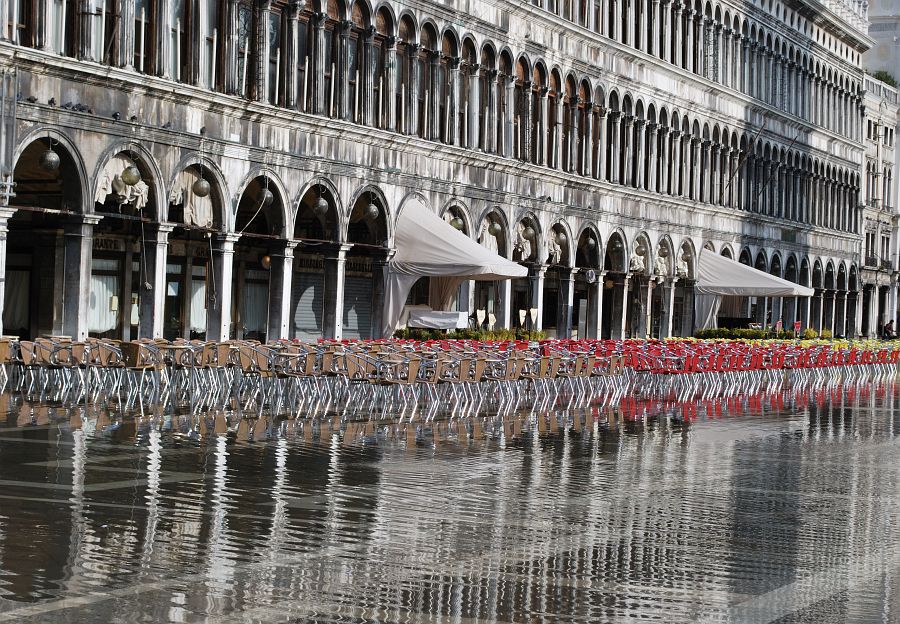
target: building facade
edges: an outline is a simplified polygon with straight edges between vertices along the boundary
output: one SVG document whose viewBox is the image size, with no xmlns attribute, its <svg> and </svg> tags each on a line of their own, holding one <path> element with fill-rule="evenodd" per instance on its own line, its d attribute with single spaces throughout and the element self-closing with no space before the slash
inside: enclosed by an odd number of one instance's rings
<svg viewBox="0 0 900 624">
<path fill-rule="evenodd" d="M 699 252 L 720 253 L 817 290 L 815 298 L 744 299 L 723 312 L 727 316 L 789 326 L 795 322 L 845 335 L 867 332 L 861 282 L 868 91 L 859 59 L 872 44 L 862 2 L 695 2 L 679 0 L 603 0 L 467 3 L 459 9 L 433 2 L 191 0 L 0 0 L 0 40 L 3 201 L 3 332 L 20 335 L 300 338 L 374 336 L 380 326 L 384 265 L 394 253 L 394 224 L 407 201 L 422 201 L 460 230 L 530 270 L 528 279 L 465 284 L 455 305 L 500 327 L 529 326 L 562 336 L 665 336 L 691 334 L 693 285 Z M 412 292 L 411 303 L 427 300 L 426 282 Z M 887 298 L 896 303 L 896 280 L 890 280 Z"/>
</svg>

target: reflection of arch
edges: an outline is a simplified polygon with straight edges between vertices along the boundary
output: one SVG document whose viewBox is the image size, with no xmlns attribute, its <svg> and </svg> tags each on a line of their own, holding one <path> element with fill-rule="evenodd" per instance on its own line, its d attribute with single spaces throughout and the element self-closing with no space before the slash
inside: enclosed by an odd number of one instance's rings
<svg viewBox="0 0 900 624">
<path fill-rule="evenodd" d="M 93 201 L 84 202 L 84 197 L 93 197 L 88 188 L 88 182 L 80 155 L 68 139 L 59 133 L 43 130 L 40 137 L 31 132 L 27 140 L 19 145 L 14 156 L 13 179 L 15 183 L 16 205 L 41 207 L 80 213 L 84 211 L 93 212 Z M 41 156 L 50 149 L 52 140 L 53 149 L 60 158 L 59 168 L 52 172 L 45 171 L 39 164 Z M 70 194 L 75 201 L 66 201 Z"/>
</svg>

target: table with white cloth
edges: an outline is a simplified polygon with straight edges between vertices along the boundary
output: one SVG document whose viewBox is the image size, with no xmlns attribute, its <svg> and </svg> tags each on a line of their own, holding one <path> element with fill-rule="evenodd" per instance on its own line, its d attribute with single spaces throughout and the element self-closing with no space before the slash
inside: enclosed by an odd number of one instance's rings
<svg viewBox="0 0 900 624">
<path fill-rule="evenodd" d="M 468 316 L 467 312 L 451 311 L 441 311 L 417 309 L 410 309 L 407 324 L 408 327 L 416 328 L 439 329 L 462 329 L 468 327 Z"/>
</svg>

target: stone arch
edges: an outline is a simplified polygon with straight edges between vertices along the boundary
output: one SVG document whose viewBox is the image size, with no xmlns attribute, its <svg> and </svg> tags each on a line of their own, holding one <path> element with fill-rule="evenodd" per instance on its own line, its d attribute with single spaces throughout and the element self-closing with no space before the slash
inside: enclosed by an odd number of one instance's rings
<svg viewBox="0 0 900 624">
<path fill-rule="evenodd" d="M 167 206 L 165 220 L 171 221 L 172 197 L 178 183 L 184 172 L 191 170 L 199 174 L 204 180 L 210 184 L 210 196 L 218 200 L 218 214 L 216 214 L 216 201 L 213 201 L 214 212 L 213 217 L 214 225 L 218 224 L 216 228 L 227 232 L 232 226 L 232 212 L 230 208 L 233 202 L 227 182 L 221 170 L 215 161 L 198 153 L 190 153 L 181 159 L 175 167 L 175 172 L 166 187 L 166 202 Z"/>
<path fill-rule="evenodd" d="M 624 274 L 628 272 L 629 259 L 628 242 L 627 238 L 624 232 L 621 228 L 617 228 L 610 235 L 607 240 L 604 257 L 604 269 L 608 271 Z"/>
<path fill-rule="evenodd" d="M 440 211 L 440 215 L 446 222 L 448 213 L 453 216 L 450 218 L 458 218 L 462 220 L 462 227 L 458 229 L 470 237 L 474 237 L 475 233 L 471 215 L 468 207 L 460 198 L 452 198 L 446 202 Z M 454 228 L 457 224 L 450 222 Z"/>
<path fill-rule="evenodd" d="M 97 193 L 102 173 L 110 160 L 119 155 L 124 154 L 130 158 L 141 172 L 142 181 L 148 182 L 151 196 L 146 206 L 154 211 L 151 220 L 164 221 L 167 213 L 167 197 L 162 174 L 157 161 L 153 154 L 143 145 L 134 141 L 127 140 L 117 142 L 110 145 L 100 154 L 92 178 L 92 198 Z"/>
<path fill-rule="evenodd" d="M 267 167 L 259 166 L 253 168 L 239 185 L 233 198 L 234 233 L 248 232 L 251 225 L 254 230 L 259 230 L 262 224 L 258 215 L 264 215 L 266 232 L 257 232 L 284 238 L 288 237 L 287 227 L 292 221 L 291 210 L 288 206 L 288 195 L 280 178 L 274 171 Z M 271 205 L 260 207 L 262 189 L 267 189 L 274 195 Z"/>
<path fill-rule="evenodd" d="M 396 216 L 392 214 L 386 197 L 378 185 L 368 184 L 362 186 L 354 192 L 346 205 L 346 229 L 342 240 L 350 243 L 365 244 L 375 246 L 392 247 L 395 230 L 395 223 L 400 211 L 399 209 Z M 400 205 L 402 209 L 406 202 L 414 198 L 421 200 L 425 206 L 431 206 L 420 193 L 411 193 L 402 200 Z M 379 214 L 374 218 L 367 216 L 364 211 L 373 203 L 379 210 Z"/>
<path fill-rule="evenodd" d="M 15 172 L 27 170 L 29 180 L 34 180 L 38 183 L 59 180 L 63 188 L 77 190 L 77 200 L 74 204 L 74 213 L 90 213 L 94 212 L 93 195 L 90 189 L 90 179 L 87 174 L 84 162 L 80 153 L 68 136 L 53 129 L 40 127 L 34 129 L 22 138 L 14 151 L 12 170 L 14 182 L 17 176 Z M 42 154 L 52 148 L 60 157 L 60 168 L 52 173 L 44 171 L 38 164 Z M 23 203 L 22 198 L 27 190 L 27 185 L 17 181 L 17 193 L 19 206 Z M 61 190 L 59 203 L 55 208 L 65 210 L 66 203 Z M 43 193 L 43 202 L 48 198 Z"/>
<path fill-rule="evenodd" d="M 292 205 L 293 218 L 289 230 L 294 239 L 303 239 L 323 240 L 344 243 L 348 217 L 339 192 L 331 180 L 323 176 L 315 176 L 302 187 Z M 323 199 L 328 208 L 323 214 L 316 206 Z"/>
</svg>

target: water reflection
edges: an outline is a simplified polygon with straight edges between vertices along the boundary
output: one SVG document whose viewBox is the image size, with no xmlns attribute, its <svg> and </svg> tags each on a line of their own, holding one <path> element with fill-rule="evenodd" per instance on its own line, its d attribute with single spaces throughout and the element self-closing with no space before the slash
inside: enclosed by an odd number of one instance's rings
<svg viewBox="0 0 900 624">
<path fill-rule="evenodd" d="M 170 407 L 123 412 L 116 404 L 61 405 L 2 396 L 0 430 L 0 621 L 360 621 L 621 621 L 638 617 L 669 622 L 839 622 L 900 621 L 897 545 L 897 384 L 785 385 L 697 397 L 646 387 L 613 404 L 600 402 L 572 408 L 551 401 L 521 409 L 488 408 L 451 418 L 348 418 L 325 409 L 296 418 L 274 417 L 230 402 L 204 414 Z"/>
</svg>

